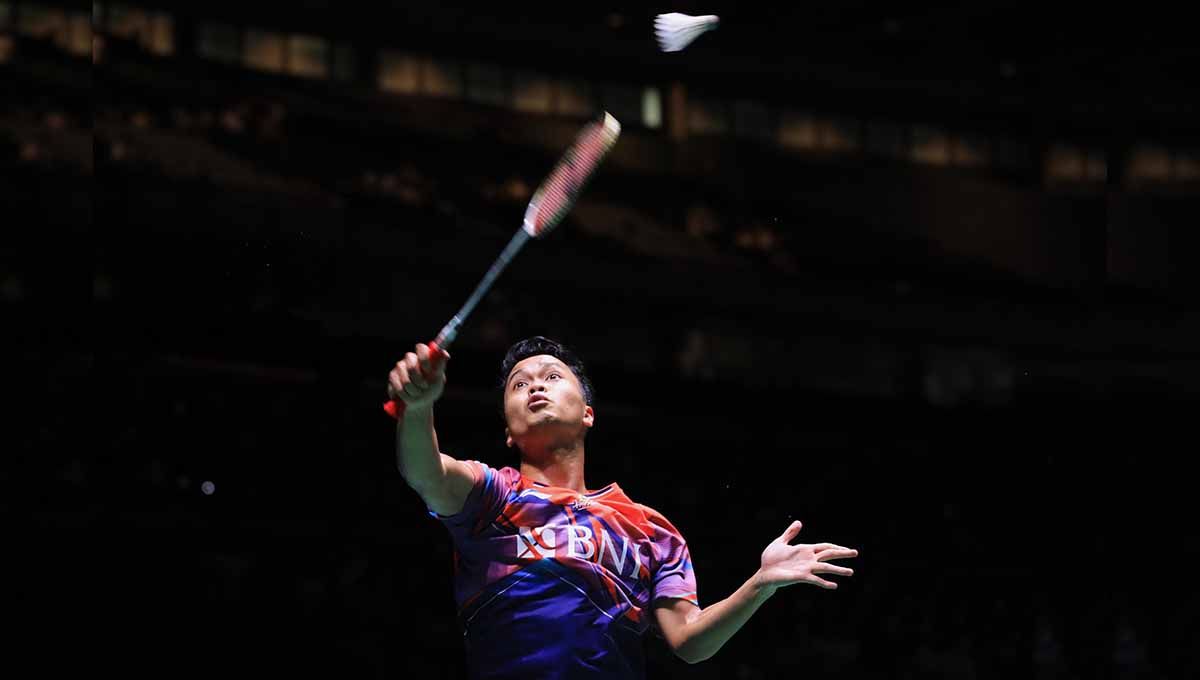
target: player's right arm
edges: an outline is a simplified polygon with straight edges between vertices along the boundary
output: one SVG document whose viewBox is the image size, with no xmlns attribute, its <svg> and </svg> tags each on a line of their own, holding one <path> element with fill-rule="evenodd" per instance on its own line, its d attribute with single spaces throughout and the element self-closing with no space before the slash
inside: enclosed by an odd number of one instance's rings
<svg viewBox="0 0 1200 680">
<path fill-rule="evenodd" d="M 410 487 L 419 494 L 429 509 L 441 515 L 455 515 L 461 510 L 475 482 L 468 464 L 442 453 L 438 446 L 433 417 L 433 404 L 441 395 L 446 383 L 445 368 L 450 355 L 441 349 L 432 361 L 430 349 L 426 344 L 417 344 L 414 352 L 408 352 L 389 374 L 388 393 L 391 399 L 403 402 L 405 407 L 397 422 L 396 456 L 398 469 Z"/>
</svg>

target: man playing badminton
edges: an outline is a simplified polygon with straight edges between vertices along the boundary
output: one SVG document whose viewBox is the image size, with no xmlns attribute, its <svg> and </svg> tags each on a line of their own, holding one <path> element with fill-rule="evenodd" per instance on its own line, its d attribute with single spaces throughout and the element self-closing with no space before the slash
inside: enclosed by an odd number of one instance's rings
<svg viewBox="0 0 1200 680">
<path fill-rule="evenodd" d="M 827 543 L 790 545 L 801 529 L 795 521 L 763 551 L 759 570 L 729 597 L 701 609 L 688 547 L 681 533 L 661 514 L 628 498 L 616 483 L 592 490 L 585 485 L 585 437 L 595 422 L 591 385 L 582 362 L 566 347 L 540 336 L 514 343 L 501 364 L 506 443 L 520 452 L 519 468 L 495 469 L 481 462 L 459 460 L 439 450 L 432 407 L 444 390 L 447 353 L 420 343 L 389 373 L 389 397 L 404 403 L 398 412 L 397 463 L 403 477 L 450 532 L 455 548 L 455 595 L 467 650 L 467 666 L 471 678 L 644 678 L 642 635 L 654 625 L 675 654 L 691 664 L 708 659 L 780 588 L 801 582 L 836 589 L 823 575 L 852 575 L 852 570 L 828 561 L 856 556 L 858 551 Z"/>
</svg>

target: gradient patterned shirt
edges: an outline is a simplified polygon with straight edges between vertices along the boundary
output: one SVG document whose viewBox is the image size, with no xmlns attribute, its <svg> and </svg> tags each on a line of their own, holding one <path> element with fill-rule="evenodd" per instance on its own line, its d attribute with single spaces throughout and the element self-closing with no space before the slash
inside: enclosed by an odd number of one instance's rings
<svg viewBox="0 0 1200 680">
<path fill-rule="evenodd" d="M 452 534 L 455 550 L 455 595 L 467 650 L 469 676 L 478 679 L 644 678 L 643 635 L 653 623 L 652 603 L 663 598 L 682 598 L 698 605 L 696 583 L 686 542 L 674 526 L 655 510 L 630 500 L 616 483 L 585 494 L 532 481 L 510 467 L 498 470 L 470 460 L 475 484 L 459 514 L 437 516 Z"/>
</svg>

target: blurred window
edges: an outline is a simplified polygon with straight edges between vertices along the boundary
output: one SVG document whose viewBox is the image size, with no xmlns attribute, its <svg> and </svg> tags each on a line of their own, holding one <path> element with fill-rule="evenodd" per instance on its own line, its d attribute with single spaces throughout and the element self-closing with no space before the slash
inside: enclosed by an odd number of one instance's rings
<svg viewBox="0 0 1200 680">
<path fill-rule="evenodd" d="M 284 70 L 286 48 L 284 37 L 280 34 L 266 31 L 248 30 L 246 34 L 243 52 L 243 61 L 247 67 L 265 72 L 278 73 Z"/>
<path fill-rule="evenodd" d="M 642 122 L 647 128 L 657 129 L 661 127 L 663 118 L 661 94 L 659 89 L 655 87 L 645 87 L 642 91 Z"/>
<path fill-rule="evenodd" d="M 382 50 L 379 55 L 379 65 L 378 83 L 380 90 L 408 94 L 414 94 L 418 92 L 419 82 L 419 60 L 413 55 L 390 50 Z"/>
<path fill-rule="evenodd" d="M 1146 184 L 1165 183 L 1169 181 L 1172 175 L 1171 156 L 1167 149 L 1154 145 L 1145 144 L 1135 147 L 1131 153 L 1127 173 L 1128 182 L 1132 184 Z"/>
<path fill-rule="evenodd" d="M 950 164 L 951 158 L 951 142 L 949 137 L 943 130 L 929 126 L 919 125 L 914 127 L 912 131 L 911 154 L 910 158 L 915 163 L 938 166 L 945 166 Z"/>
<path fill-rule="evenodd" d="M 464 91 L 464 80 L 460 63 L 451 61 L 442 61 L 426 58 L 420 64 L 421 91 L 432 96 L 451 98 L 462 98 Z"/>
<path fill-rule="evenodd" d="M 817 131 L 814 117 L 806 113 L 791 111 L 786 111 L 781 114 L 779 127 L 777 132 L 779 144 L 786 148 L 802 150 L 809 150 L 817 148 Z"/>
<path fill-rule="evenodd" d="M 513 89 L 512 104 L 516 110 L 533 113 L 550 113 L 552 104 L 552 85 L 550 79 L 542 75 L 525 72 L 519 72 L 513 75 Z"/>
<path fill-rule="evenodd" d="M 590 86 L 586 82 L 576 79 L 560 79 L 555 82 L 554 111 L 559 114 L 588 117 L 594 113 L 595 108 Z"/>
<path fill-rule="evenodd" d="M 161 56 L 169 56 L 175 53 L 174 24 L 172 15 L 161 13 L 154 13 L 149 15 L 141 37 L 141 44 L 148 52 Z"/>
<path fill-rule="evenodd" d="M 19 14 L 18 29 L 22 34 L 39 39 L 56 38 L 67 33 L 67 17 L 65 11 L 27 4 L 19 6 Z"/>
<path fill-rule="evenodd" d="M 292 75 L 310 78 L 324 79 L 328 77 L 329 71 L 329 50 L 327 41 L 319 37 L 306 35 L 290 35 L 287 41 L 287 72 Z"/>
<path fill-rule="evenodd" d="M 64 24 L 54 35 L 54 42 L 61 49 L 77 56 L 86 56 L 91 53 L 92 45 L 92 24 L 90 14 L 83 12 L 73 12 L 68 15 Z"/>
<path fill-rule="evenodd" d="M 1106 163 L 1103 152 L 1099 150 L 1087 150 L 1065 144 L 1055 144 L 1048 151 L 1045 158 L 1044 179 L 1049 184 L 1059 183 L 1102 182 L 1106 179 Z"/>
</svg>

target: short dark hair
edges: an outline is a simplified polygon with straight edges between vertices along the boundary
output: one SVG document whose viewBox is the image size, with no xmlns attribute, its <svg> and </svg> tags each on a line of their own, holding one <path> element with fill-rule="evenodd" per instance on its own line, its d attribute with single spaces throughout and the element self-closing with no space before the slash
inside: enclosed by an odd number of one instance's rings
<svg viewBox="0 0 1200 680">
<path fill-rule="evenodd" d="M 561 361 L 573 372 L 580 383 L 585 403 L 589 405 L 593 404 L 594 390 L 582 360 L 571 350 L 561 343 L 542 336 L 535 336 L 515 342 L 508 350 L 501 364 L 498 387 L 501 397 L 501 409 L 503 409 L 504 397 L 509 376 L 516 364 L 532 356 L 545 355 L 553 356 Z"/>
</svg>

